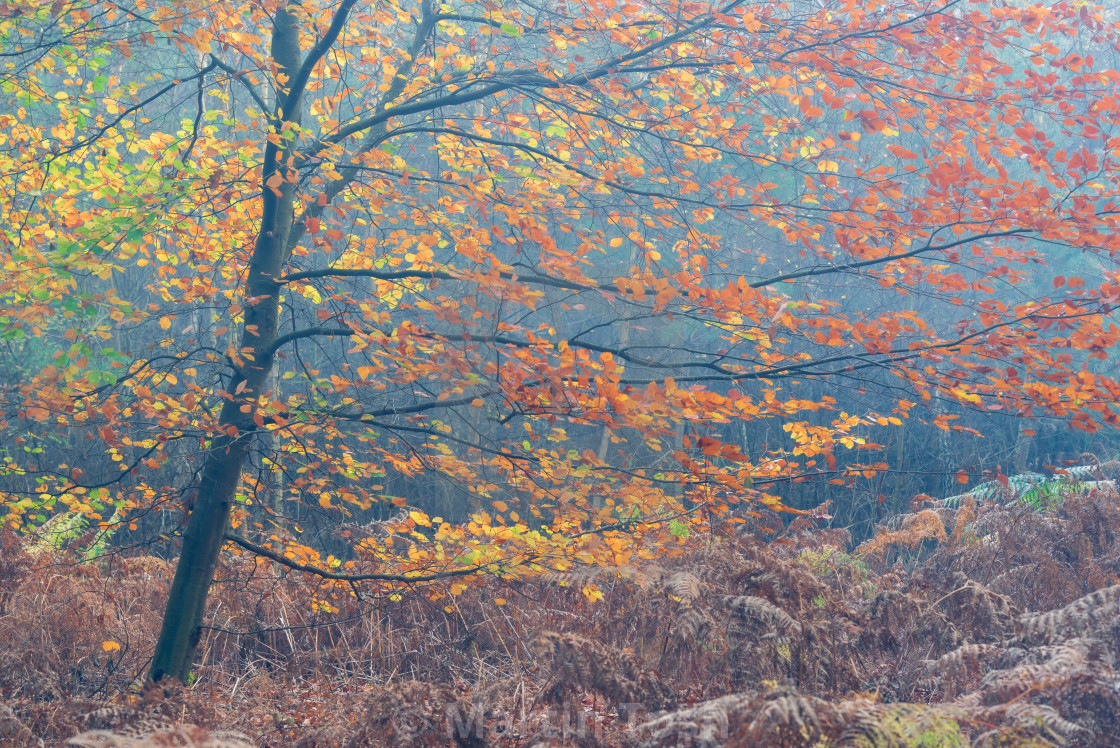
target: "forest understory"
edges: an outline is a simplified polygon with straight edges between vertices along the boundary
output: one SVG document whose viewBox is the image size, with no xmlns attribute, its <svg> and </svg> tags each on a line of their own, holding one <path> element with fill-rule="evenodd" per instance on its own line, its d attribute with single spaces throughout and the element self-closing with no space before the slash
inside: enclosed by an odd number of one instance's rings
<svg viewBox="0 0 1120 748">
<path fill-rule="evenodd" d="M 279 574 L 264 562 L 227 557 L 220 569 L 191 685 L 142 685 L 174 563 L 154 556 L 117 554 L 86 565 L 64 551 L 45 551 L 6 533 L 0 559 L 0 744 L 15 746 L 470 746 L 612 746 L 642 748 L 738 746 L 1113 746 L 1120 725 L 1120 502 L 1115 483 L 1119 463 L 1093 461 L 1088 468 L 1023 489 L 1012 482 L 946 502 L 918 496 L 910 512 L 892 517 L 858 547 L 844 530 L 820 528 L 808 515 L 784 524 L 778 515 L 754 517 L 734 536 L 714 539 L 655 568 L 589 569 L 516 583 L 492 580 L 433 601 L 430 590 L 379 600 L 332 597 L 302 573 Z"/>
</svg>

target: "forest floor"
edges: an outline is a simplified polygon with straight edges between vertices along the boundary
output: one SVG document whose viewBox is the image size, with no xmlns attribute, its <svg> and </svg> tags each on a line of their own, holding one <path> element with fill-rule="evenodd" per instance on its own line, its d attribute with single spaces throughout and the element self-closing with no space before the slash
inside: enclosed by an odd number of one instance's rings
<svg viewBox="0 0 1120 748">
<path fill-rule="evenodd" d="M 421 591 L 396 599 L 334 599 L 300 574 L 281 574 L 243 558 L 228 558 L 220 570 L 192 684 L 141 688 L 173 566 L 157 557 L 116 555 L 82 566 L 64 552 L 32 553 L 12 535 L 0 539 L 0 745 L 157 746 L 494 746 L 626 746 L 636 748 L 743 746 L 1114 746 L 1120 733 L 1120 505 L 1113 462 L 1086 479 L 1059 478 L 1028 500 L 1009 489 L 946 504 L 919 497 L 912 511 L 884 522 L 872 539 L 854 548 L 846 531 L 815 528 L 807 517 L 786 526 L 761 517 L 734 535 L 654 566 L 581 571 L 514 583 L 490 580 L 435 601 Z"/>
</svg>

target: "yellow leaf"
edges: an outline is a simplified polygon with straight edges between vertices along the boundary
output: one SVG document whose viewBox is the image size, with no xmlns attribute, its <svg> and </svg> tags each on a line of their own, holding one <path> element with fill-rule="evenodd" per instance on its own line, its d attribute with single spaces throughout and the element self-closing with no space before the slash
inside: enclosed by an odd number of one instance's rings
<svg viewBox="0 0 1120 748">
<path fill-rule="evenodd" d="M 431 527 L 431 523 L 427 515 L 421 512 L 415 511 L 410 511 L 409 516 L 416 524 L 427 527 Z"/>
<path fill-rule="evenodd" d="M 107 652 L 118 651 L 121 649 L 121 645 L 117 642 L 112 640 L 107 640 L 102 642 L 102 646 L 103 650 Z"/>
<path fill-rule="evenodd" d="M 495 603 L 500 606 L 501 606 L 505 605 L 507 601 L 503 598 L 495 598 Z"/>
</svg>

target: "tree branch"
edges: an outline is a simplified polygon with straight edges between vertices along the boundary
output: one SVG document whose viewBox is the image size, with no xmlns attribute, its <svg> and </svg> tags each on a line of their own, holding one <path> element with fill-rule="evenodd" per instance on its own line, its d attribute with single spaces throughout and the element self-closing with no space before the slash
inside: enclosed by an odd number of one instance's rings
<svg viewBox="0 0 1120 748">
<path fill-rule="evenodd" d="M 323 268 L 325 269 L 300 271 L 284 275 L 276 280 L 280 283 L 288 283 L 317 278 L 340 277 L 362 277 L 388 281 L 397 280 L 417 280 L 430 279 L 453 280 L 471 280 L 467 275 L 468 271 L 419 270 L 384 271 L 369 269 L 355 269 Z M 590 285 L 542 275 L 529 275 L 525 276 L 506 271 L 499 271 L 497 275 L 500 279 L 559 288 L 576 291 L 607 291 L 617 293 L 622 290 L 614 284 L 600 284 Z"/>
<path fill-rule="evenodd" d="M 886 263 L 919 255 L 928 252 L 942 251 L 980 240 L 1037 233 L 1031 229 L 1012 229 L 1005 231 L 975 235 L 945 244 L 937 245 L 929 244 L 906 252 L 854 262 L 806 269 L 775 276 L 750 283 L 750 288 L 760 288 L 798 278 L 832 274 Z"/>
<path fill-rule="evenodd" d="M 142 109 L 182 84 L 202 78 L 218 66 L 216 62 L 212 62 L 194 75 L 174 80 L 149 97 L 119 112 L 115 118 L 81 140 L 51 156 L 46 163 L 51 163 L 63 155 L 75 152 L 95 142 L 130 115 Z"/>
<path fill-rule="evenodd" d="M 318 576 L 322 578 L 349 582 L 368 581 L 380 581 L 416 584 L 430 582 L 482 573 L 496 566 L 494 563 L 456 569 L 424 575 L 390 574 L 373 573 L 361 574 L 347 574 L 333 571 L 312 565 L 301 563 L 285 557 L 269 548 L 255 544 L 247 540 L 228 533 L 224 538 L 252 553 L 269 559 L 288 568 Z"/>
<path fill-rule="evenodd" d="M 376 111 L 383 112 L 386 108 L 403 90 L 417 58 L 421 53 L 428 36 L 436 25 L 436 21 L 430 12 L 430 2 L 426 0 L 421 5 L 423 16 L 415 35 Z M 305 233 L 308 220 L 320 216 L 333 199 L 351 184 L 359 172 L 357 165 L 339 165 L 338 171 L 342 176 L 328 183 L 323 191 L 324 199 L 321 203 L 317 201 L 308 206 L 294 223 L 287 242 L 286 255 L 290 255 Z M 351 159 L 371 150 L 383 142 L 387 125 L 387 121 L 378 126 L 371 128 Z"/>
<path fill-rule="evenodd" d="M 464 88 L 442 97 L 377 111 L 342 128 L 332 136 L 318 140 L 301 153 L 302 159 L 311 158 L 335 144 L 357 133 L 367 130 L 392 118 L 470 103 L 515 87 L 535 86 L 542 89 L 550 89 L 585 85 L 604 76 L 628 72 L 625 63 L 648 57 L 656 52 L 666 48 L 711 24 L 718 14 L 727 14 L 746 0 L 733 0 L 717 10 L 701 17 L 692 23 L 647 45 L 605 61 L 585 72 L 574 74 L 562 79 L 549 78 L 532 69 L 515 72 L 503 79 L 473 90 Z"/>
<path fill-rule="evenodd" d="M 301 96 L 314 68 L 326 53 L 333 45 L 340 33 L 352 8 L 358 0 L 342 0 L 333 17 L 330 25 L 324 34 L 313 46 L 294 77 L 289 83 L 289 91 L 278 102 L 284 119 L 291 119 L 288 103 L 290 99 L 297 101 Z"/>
</svg>

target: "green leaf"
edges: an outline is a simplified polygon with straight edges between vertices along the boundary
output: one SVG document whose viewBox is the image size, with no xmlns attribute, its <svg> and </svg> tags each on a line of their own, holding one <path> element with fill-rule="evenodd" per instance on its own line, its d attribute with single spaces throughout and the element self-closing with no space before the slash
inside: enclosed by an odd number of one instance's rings
<svg viewBox="0 0 1120 748">
<path fill-rule="evenodd" d="M 521 29 L 515 25 L 508 23 L 502 23 L 500 26 L 501 31 L 506 34 L 516 37 L 521 37 Z"/>
</svg>

